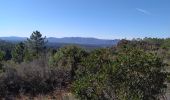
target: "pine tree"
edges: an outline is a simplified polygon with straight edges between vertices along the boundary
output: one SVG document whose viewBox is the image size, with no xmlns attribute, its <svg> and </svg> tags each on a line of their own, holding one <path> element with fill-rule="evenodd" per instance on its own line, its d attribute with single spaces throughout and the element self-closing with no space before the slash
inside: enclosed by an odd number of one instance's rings
<svg viewBox="0 0 170 100">
<path fill-rule="evenodd" d="M 34 57 L 38 57 L 43 54 L 45 53 L 46 49 L 46 44 L 47 42 L 46 37 L 42 37 L 42 34 L 38 31 L 34 31 L 30 37 L 30 38 L 27 39 L 27 44 L 29 51 L 33 56 Z"/>
</svg>

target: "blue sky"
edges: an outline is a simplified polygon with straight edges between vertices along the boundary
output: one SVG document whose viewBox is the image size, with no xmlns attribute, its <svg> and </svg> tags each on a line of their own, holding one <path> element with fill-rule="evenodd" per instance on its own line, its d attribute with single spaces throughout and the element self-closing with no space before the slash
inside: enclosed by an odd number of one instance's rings
<svg viewBox="0 0 170 100">
<path fill-rule="evenodd" d="M 115 39 L 126 38 L 130 39 L 132 38 L 155 37 L 159 37 L 161 38 L 166 37 L 170 37 L 170 0 L 0 0 L 0 36 L 17 36 L 28 37 L 34 30 L 38 30 L 44 35 L 48 37 L 93 37 L 107 39 Z"/>
</svg>

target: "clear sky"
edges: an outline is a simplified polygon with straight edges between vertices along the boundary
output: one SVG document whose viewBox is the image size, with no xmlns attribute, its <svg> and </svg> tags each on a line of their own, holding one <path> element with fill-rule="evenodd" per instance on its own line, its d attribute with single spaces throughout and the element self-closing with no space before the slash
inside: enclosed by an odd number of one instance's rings
<svg viewBox="0 0 170 100">
<path fill-rule="evenodd" d="M 38 30 L 44 35 L 48 37 L 93 37 L 107 39 L 131 38 L 154 37 L 170 37 L 170 0 L 0 0 L 0 36 L 17 36 L 28 37 L 34 30 Z"/>
</svg>

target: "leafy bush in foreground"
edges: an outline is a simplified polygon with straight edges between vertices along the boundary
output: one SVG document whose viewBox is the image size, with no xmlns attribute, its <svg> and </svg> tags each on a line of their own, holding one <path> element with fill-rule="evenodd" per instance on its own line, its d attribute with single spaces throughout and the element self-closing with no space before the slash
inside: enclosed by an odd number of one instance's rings
<svg viewBox="0 0 170 100">
<path fill-rule="evenodd" d="M 164 64 L 162 60 L 155 55 L 154 54 L 145 52 L 142 50 L 134 48 L 130 48 L 132 49 L 125 49 L 128 51 L 123 51 L 114 56 L 109 59 L 110 57 L 109 53 L 100 51 L 98 52 L 93 52 L 90 57 L 86 59 L 84 66 L 80 69 L 82 73 L 76 74 L 80 76 L 73 84 L 73 93 L 78 97 L 81 99 L 86 100 L 104 100 L 102 99 L 109 100 L 113 99 L 120 100 L 155 100 L 159 99 L 159 96 L 164 94 L 165 93 L 166 85 L 164 84 L 166 80 L 167 76 L 167 73 L 163 71 L 166 65 L 167 64 Z"/>
<path fill-rule="evenodd" d="M 147 53 L 142 50 L 131 48 L 132 49 L 128 49 L 127 52 L 120 52 L 114 64 L 115 68 L 116 68 L 112 78 L 113 80 L 116 84 L 114 84 L 116 88 L 116 96 L 121 100 L 130 100 L 128 99 L 135 100 L 154 100 L 159 98 L 159 96 L 164 94 L 165 93 L 166 85 L 164 84 L 166 80 L 167 76 L 167 74 L 168 73 L 164 72 L 165 65 L 166 66 L 161 59 L 152 53 Z"/>
<path fill-rule="evenodd" d="M 75 95 L 79 98 L 83 100 L 111 100 L 115 99 L 114 90 L 112 86 L 113 86 L 110 80 L 110 76 L 113 69 L 111 68 L 113 67 L 112 64 L 113 57 L 110 50 L 108 49 L 98 49 L 100 50 L 96 50 L 92 52 L 91 52 L 89 56 L 83 60 L 81 67 L 80 66 L 76 72 L 76 74 L 77 80 L 74 81 L 72 86 L 72 90 Z"/>
</svg>

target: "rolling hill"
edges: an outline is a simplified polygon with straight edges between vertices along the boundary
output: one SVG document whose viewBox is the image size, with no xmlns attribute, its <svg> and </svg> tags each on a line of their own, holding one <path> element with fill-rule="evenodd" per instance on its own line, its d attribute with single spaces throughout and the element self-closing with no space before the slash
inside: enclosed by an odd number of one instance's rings
<svg viewBox="0 0 170 100">
<path fill-rule="evenodd" d="M 93 38 L 76 37 L 68 37 L 60 38 L 51 37 L 47 38 L 49 44 L 74 44 L 83 45 L 98 46 L 106 46 L 104 47 L 115 45 L 120 41 L 118 39 L 112 40 L 101 39 Z M 3 40 L 11 42 L 18 42 L 25 41 L 28 39 L 25 37 L 18 37 L 13 36 L 9 37 L 0 37 L 1 40 Z"/>
</svg>

